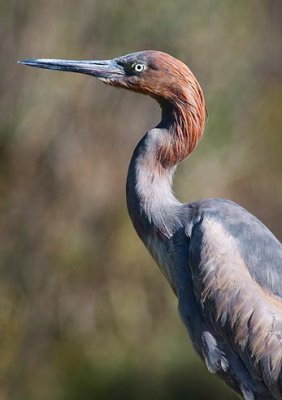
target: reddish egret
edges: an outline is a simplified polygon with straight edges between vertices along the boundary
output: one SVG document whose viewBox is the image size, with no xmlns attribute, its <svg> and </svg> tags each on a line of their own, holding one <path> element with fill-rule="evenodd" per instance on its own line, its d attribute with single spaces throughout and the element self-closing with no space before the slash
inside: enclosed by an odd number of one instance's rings
<svg viewBox="0 0 282 400">
<path fill-rule="evenodd" d="M 171 187 L 176 166 L 193 151 L 203 132 L 205 121 L 205 101 L 199 84 L 187 65 L 167 54 L 156 51 L 144 51 L 104 61 L 84 61 L 49 59 L 33 59 L 21 61 L 25 65 L 55 70 L 76 72 L 91 75 L 108 84 L 152 96 L 159 102 L 162 112 L 161 122 L 154 128 L 148 131 L 136 147 L 129 168 L 126 188 L 128 211 L 137 232 L 170 284 L 178 299 L 179 311 L 196 350 L 205 362 L 209 371 L 218 375 L 246 400 L 263 399 L 282 399 L 282 246 L 272 233 L 256 218 L 243 208 L 229 200 L 219 199 L 207 199 L 185 204 L 180 203 L 173 194 Z"/>
</svg>

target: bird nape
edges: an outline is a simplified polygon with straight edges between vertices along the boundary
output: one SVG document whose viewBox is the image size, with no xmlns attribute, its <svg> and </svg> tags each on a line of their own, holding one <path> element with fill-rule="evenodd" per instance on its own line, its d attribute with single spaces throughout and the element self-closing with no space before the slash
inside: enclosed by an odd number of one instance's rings
<svg viewBox="0 0 282 400">
<path fill-rule="evenodd" d="M 177 200 L 171 189 L 173 177 L 177 164 L 192 152 L 203 133 L 205 121 L 205 100 L 199 84 L 190 70 L 184 63 L 165 53 L 156 51 L 143 51 L 104 61 L 84 61 L 49 59 L 36 59 L 22 60 L 22 64 L 41 68 L 82 73 L 92 75 L 107 84 L 150 95 L 158 101 L 162 110 L 162 119 L 156 127 L 148 131 L 138 144 L 133 154 L 129 167 L 126 190 L 129 215 L 138 234 L 166 277 L 178 299 L 180 314 L 196 350 L 205 362 L 210 372 L 218 374 L 229 385 L 246 400 L 261 399 L 282 399 L 282 245 L 263 223 L 243 208 L 229 200 L 219 199 L 206 199 L 195 202 L 183 204 Z"/>
</svg>

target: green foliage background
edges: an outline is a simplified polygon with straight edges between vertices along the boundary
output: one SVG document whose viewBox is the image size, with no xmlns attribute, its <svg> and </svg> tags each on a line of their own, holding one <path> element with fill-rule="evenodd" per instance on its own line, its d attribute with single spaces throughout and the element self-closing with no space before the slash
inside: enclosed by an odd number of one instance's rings
<svg viewBox="0 0 282 400">
<path fill-rule="evenodd" d="M 282 2 L 273 0 L 202 0 L 118 1 L 80 0 L 32 0 L 10 1 L 0 0 L 0 7 L 0 110 L 0 244 L 1 254 L 0 277 L 0 399 L 22 400 L 139 399 L 167 400 L 178 399 L 235 399 L 234 394 L 217 379 L 209 374 L 194 352 L 176 312 L 176 299 L 134 232 L 128 217 L 125 202 L 125 185 L 127 166 L 136 142 L 159 118 L 159 108 L 151 99 L 107 87 L 86 76 L 31 69 L 15 64 L 17 59 L 36 57 L 89 59 L 108 58 L 143 49 L 159 49 L 170 53 L 186 62 L 197 76 L 205 92 L 209 114 L 205 135 L 197 151 L 179 168 L 174 189 L 183 201 L 207 197 L 228 197 L 240 203 L 264 221 L 280 239 L 282 233 L 281 188 L 282 64 L 281 32 Z"/>
</svg>

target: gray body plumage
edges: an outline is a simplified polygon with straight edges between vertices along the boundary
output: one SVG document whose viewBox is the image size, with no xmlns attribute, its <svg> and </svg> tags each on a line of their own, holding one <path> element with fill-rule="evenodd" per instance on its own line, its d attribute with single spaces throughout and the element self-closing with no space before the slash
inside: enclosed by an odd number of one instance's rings
<svg viewBox="0 0 282 400">
<path fill-rule="evenodd" d="M 174 196 L 171 187 L 174 168 L 168 169 L 161 174 L 151 165 L 150 160 L 154 159 L 160 137 L 167 134 L 167 129 L 154 129 L 146 134 L 135 150 L 129 169 L 127 184 L 127 200 L 129 213 L 138 234 L 171 285 L 178 299 L 179 312 L 196 350 L 205 361 L 209 371 L 219 374 L 224 380 L 247 400 L 258 399 L 282 399 L 281 369 L 282 351 L 282 259 L 282 246 L 272 233 L 256 218 L 243 208 L 231 201 L 220 199 L 207 199 L 182 205 Z"/>
</svg>

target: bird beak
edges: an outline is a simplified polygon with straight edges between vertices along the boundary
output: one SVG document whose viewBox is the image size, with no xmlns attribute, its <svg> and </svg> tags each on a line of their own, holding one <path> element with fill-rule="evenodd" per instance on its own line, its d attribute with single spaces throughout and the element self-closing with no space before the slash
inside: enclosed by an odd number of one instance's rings
<svg viewBox="0 0 282 400">
<path fill-rule="evenodd" d="M 80 73 L 91 75 L 99 79 L 104 80 L 110 79 L 121 78 L 124 74 L 124 70 L 122 66 L 118 64 L 115 59 L 111 60 L 101 60 L 97 61 L 93 60 L 72 60 L 50 59 L 26 59 L 18 62 L 21 64 L 39 68 Z"/>
</svg>

